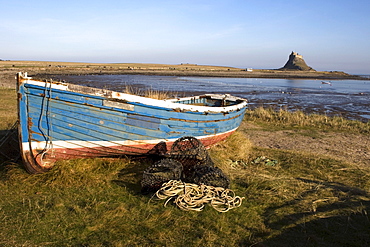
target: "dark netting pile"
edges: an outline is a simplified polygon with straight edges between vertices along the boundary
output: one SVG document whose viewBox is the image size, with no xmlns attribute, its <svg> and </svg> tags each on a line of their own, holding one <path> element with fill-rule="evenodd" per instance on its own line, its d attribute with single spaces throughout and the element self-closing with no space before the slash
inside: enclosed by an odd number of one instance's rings
<svg viewBox="0 0 370 247">
<path fill-rule="evenodd" d="M 156 162 L 151 166 L 144 171 L 142 181 L 141 180 L 142 192 L 144 193 L 156 191 L 161 187 L 163 183 L 172 180 L 180 180 L 182 175 L 183 167 L 181 163 L 175 160 L 169 158 L 165 158 Z"/>
<path fill-rule="evenodd" d="M 170 150 L 165 156 L 166 158 L 159 160 L 145 170 L 143 174 L 143 178 L 141 184 L 143 193 L 156 191 L 160 188 L 162 184 L 171 180 L 180 180 L 189 183 L 211 185 L 209 186 L 228 188 L 229 186 L 229 180 L 222 170 L 215 166 L 204 145 L 197 139 L 193 137 L 182 137 L 175 141 Z"/>
<path fill-rule="evenodd" d="M 220 168 L 201 165 L 196 165 L 192 170 L 191 177 L 187 178 L 185 182 L 194 183 L 199 185 L 202 184 L 217 187 L 229 188 L 229 180 Z"/>
</svg>

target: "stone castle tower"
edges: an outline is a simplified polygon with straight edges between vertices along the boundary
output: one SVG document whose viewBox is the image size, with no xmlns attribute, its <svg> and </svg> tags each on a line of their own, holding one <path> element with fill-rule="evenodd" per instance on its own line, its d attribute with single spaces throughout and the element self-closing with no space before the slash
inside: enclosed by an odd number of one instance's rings
<svg viewBox="0 0 370 247">
<path fill-rule="evenodd" d="M 300 55 L 297 53 L 292 51 L 292 52 L 290 55 L 288 60 L 284 66 L 278 70 L 292 70 L 309 71 L 315 71 L 314 69 L 308 66 L 304 60 L 302 55 Z"/>
</svg>

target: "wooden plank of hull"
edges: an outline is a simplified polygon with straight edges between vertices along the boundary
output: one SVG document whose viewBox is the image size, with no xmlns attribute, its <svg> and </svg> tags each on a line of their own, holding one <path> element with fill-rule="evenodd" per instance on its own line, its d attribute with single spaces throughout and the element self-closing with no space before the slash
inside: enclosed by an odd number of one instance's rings
<svg viewBox="0 0 370 247">
<path fill-rule="evenodd" d="M 153 149 L 154 151 L 158 143 L 162 143 L 158 140 L 157 144 L 146 144 L 130 146 L 126 145 L 118 146 L 98 146 L 93 148 L 85 147 L 74 148 L 58 147 L 49 150 L 40 154 L 39 150 L 25 151 L 25 155 L 27 159 L 31 163 L 28 167 L 29 171 L 33 173 L 43 172 L 49 170 L 57 160 L 62 160 L 80 158 L 110 157 L 115 157 L 125 155 L 136 154 L 134 155 L 143 154 L 150 154 Z M 233 130 L 228 132 L 217 135 L 212 136 L 208 136 L 198 139 L 207 147 L 211 146 L 225 139 L 236 130 Z M 175 141 L 165 142 L 165 150 L 169 150 L 174 142 Z M 29 143 L 25 143 L 25 145 L 29 145 Z M 154 153 L 157 154 L 156 150 Z M 139 149 L 141 153 L 138 152 Z"/>
<path fill-rule="evenodd" d="M 234 131 L 240 125 L 246 109 L 246 103 L 244 99 L 237 98 L 235 105 L 224 107 L 202 107 L 148 99 L 144 100 L 140 97 L 107 91 L 103 92 L 113 98 L 100 95 L 101 91 L 93 89 L 82 89 L 86 91 L 94 91 L 95 93 L 84 93 L 80 91 L 68 91 L 64 85 L 34 81 L 29 78 L 25 79 L 19 75 L 18 80 L 20 136 L 24 162 L 31 173 L 47 171 L 56 160 L 78 157 L 95 157 L 114 156 L 126 154 L 145 154 L 160 142 L 166 142 L 169 147 L 177 139 L 184 136 L 193 136 L 199 139 L 207 146 L 224 139 Z M 194 102 L 198 103 L 205 99 L 193 97 L 182 101 Z M 219 103 L 220 100 L 213 99 L 212 103 Z M 123 97 L 127 98 L 134 101 L 126 101 Z"/>
</svg>

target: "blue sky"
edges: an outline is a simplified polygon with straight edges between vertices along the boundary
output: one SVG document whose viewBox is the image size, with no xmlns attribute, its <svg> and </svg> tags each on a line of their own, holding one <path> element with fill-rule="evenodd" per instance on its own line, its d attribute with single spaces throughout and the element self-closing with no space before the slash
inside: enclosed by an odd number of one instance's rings
<svg viewBox="0 0 370 247">
<path fill-rule="evenodd" d="M 158 0 L 154 1 L 98 0 L 72 0 L 54 1 L 14 0 L 10 1 L 0 0 L 0 59 L 13 60 L 33 60 L 74 62 L 155 63 L 175 64 L 186 63 L 193 63 L 205 65 L 221 65 L 244 68 L 250 67 L 266 69 L 283 67 L 291 51 L 297 52 L 303 56 L 307 64 L 317 70 L 331 71 L 337 70 L 355 74 L 370 74 L 370 0 L 312 0 L 308 1 L 268 0 L 251 1 L 247 0 Z"/>
</svg>

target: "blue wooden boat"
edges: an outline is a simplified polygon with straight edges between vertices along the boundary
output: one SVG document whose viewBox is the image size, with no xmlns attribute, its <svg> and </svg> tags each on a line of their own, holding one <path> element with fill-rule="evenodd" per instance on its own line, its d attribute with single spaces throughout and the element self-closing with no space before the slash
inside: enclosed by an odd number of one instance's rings
<svg viewBox="0 0 370 247">
<path fill-rule="evenodd" d="M 160 144 L 165 143 L 168 148 L 179 138 L 186 136 L 193 136 L 202 142 L 206 147 L 223 140 L 238 128 L 243 118 L 248 103 L 245 99 L 228 95 L 208 94 L 199 96 L 165 100 L 158 100 L 125 93 L 59 82 L 49 82 L 33 79 L 25 73 L 17 73 L 18 87 L 18 108 L 20 145 L 23 162 L 27 170 L 31 173 L 39 173 L 49 170 L 57 160 L 87 157 L 102 157 L 128 155 L 139 155 L 148 154 Z"/>
</svg>

